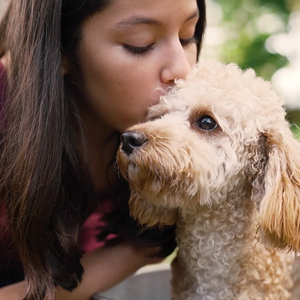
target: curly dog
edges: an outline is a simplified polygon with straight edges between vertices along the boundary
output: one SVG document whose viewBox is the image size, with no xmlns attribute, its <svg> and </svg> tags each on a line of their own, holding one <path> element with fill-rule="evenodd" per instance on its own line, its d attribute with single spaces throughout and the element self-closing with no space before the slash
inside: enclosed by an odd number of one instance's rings
<svg viewBox="0 0 300 300">
<path fill-rule="evenodd" d="M 300 248 L 300 143 L 293 137 L 286 119 L 282 101 L 272 89 L 270 83 L 256 76 L 253 70 L 242 71 L 234 64 L 226 65 L 213 61 L 197 64 L 186 80 L 178 80 L 174 88 L 156 105 L 149 109 L 149 121 L 131 127 L 122 135 L 117 161 L 120 172 L 128 181 L 132 190 L 130 205 L 132 215 L 142 224 L 149 226 L 159 226 L 177 224 L 178 255 L 172 264 L 172 300 L 212 300 L 227 299 L 279 300 L 290 299 L 293 286 L 292 273 L 295 256 L 290 252 L 278 248 Z"/>
</svg>

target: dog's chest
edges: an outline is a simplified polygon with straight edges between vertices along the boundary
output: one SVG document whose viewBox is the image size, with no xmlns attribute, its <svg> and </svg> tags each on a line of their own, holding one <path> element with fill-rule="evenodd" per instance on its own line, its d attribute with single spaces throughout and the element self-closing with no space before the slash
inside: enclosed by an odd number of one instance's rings
<svg viewBox="0 0 300 300">
<path fill-rule="evenodd" d="M 254 210 L 247 208 L 248 214 L 245 214 L 245 207 L 239 209 L 237 208 L 233 211 L 227 209 L 233 205 L 229 205 L 224 208 L 217 207 L 204 209 L 196 214 L 190 215 L 180 219 L 177 224 L 177 239 L 179 250 L 177 260 L 173 267 L 176 274 L 176 268 L 185 269 L 184 273 L 189 274 L 190 282 L 190 286 L 197 286 L 197 294 L 202 295 L 209 295 L 218 300 L 217 293 L 229 291 L 224 299 L 230 299 L 235 290 L 234 285 L 239 279 L 243 270 L 240 264 L 241 259 L 249 250 L 253 246 L 252 242 L 254 238 L 253 218 Z"/>
</svg>

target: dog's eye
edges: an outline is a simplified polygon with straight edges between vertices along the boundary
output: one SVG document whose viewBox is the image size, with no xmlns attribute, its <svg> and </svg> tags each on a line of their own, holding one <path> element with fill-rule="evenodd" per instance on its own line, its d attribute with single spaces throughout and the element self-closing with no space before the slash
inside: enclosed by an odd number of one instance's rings
<svg viewBox="0 0 300 300">
<path fill-rule="evenodd" d="M 206 131 L 210 131 L 216 129 L 218 126 L 217 122 L 211 117 L 209 116 L 204 116 L 197 120 L 196 125 L 201 129 Z"/>
</svg>

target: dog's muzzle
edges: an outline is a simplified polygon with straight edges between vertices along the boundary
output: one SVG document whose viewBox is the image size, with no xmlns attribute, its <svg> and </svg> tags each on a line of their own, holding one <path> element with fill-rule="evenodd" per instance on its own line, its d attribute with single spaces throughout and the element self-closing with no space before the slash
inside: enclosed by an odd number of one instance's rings
<svg viewBox="0 0 300 300">
<path fill-rule="evenodd" d="M 130 155 L 133 151 L 135 149 L 143 145 L 147 140 L 147 139 L 142 133 L 135 131 L 127 131 L 123 133 L 120 138 L 121 140 L 121 149 L 125 154 Z"/>
</svg>

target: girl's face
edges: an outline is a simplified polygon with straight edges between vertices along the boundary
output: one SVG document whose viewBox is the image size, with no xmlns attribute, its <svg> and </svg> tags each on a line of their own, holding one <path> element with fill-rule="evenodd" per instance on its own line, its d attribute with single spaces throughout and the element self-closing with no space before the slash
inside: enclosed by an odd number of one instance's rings
<svg viewBox="0 0 300 300">
<path fill-rule="evenodd" d="M 81 114 L 87 126 L 91 126 L 100 132 L 108 134 L 115 130 L 122 132 L 128 127 L 145 119 L 148 107 L 157 103 L 160 96 L 166 91 L 167 87 L 171 86 L 176 78 L 184 78 L 196 62 L 196 45 L 193 38 L 196 24 L 198 20 L 198 9 L 196 0 L 114 0 L 103 12 L 97 13 L 83 23 L 82 30 L 82 38 L 79 48 L 79 52 L 82 81 L 80 86 L 83 96 L 80 106 Z"/>
</svg>

